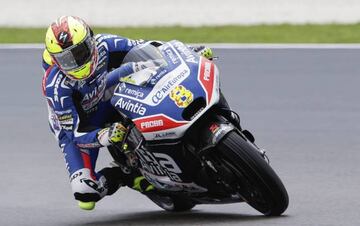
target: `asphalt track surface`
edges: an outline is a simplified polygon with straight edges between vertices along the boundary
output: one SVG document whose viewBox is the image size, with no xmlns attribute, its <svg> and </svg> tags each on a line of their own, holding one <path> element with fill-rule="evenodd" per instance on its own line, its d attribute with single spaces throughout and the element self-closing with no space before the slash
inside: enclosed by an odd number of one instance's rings
<svg viewBox="0 0 360 226">
<path fill-rule="evenodd" d="M 289 193 L 290 205 L 283 217 L 266 218 L 245 204 L 213 205 L 199 205 L 192 212 L 172 214 L 164 212 L 140 194 L 128 189 L 122 189 L 112 197 L 108 197 L 98 203 L 95 211 L 85 212 L 79 209 L 72 197 L 62 156 L 47 126 L 47 115 L 44 99 L 41 93 L 41 83 L 42 71 L 40 67 L 41 50 L 1 49 L 0 54 L 0 129 L 1 156 L 0 161 L 0 225 L 77 225 L 99 226 L 122 225 L 289 225 L 295 226 L 300 225 L 360 225 L 360 166 L 360 122 L 359 86 L 360 82 L 360 50 L 342 49 L 262 49 L 216 50 L 217 55 L 221 58 L 217 62 L 222 73 L 222 88 L 234 110 L 240 113 L 243 126 L 254 132 L 258 144 L 266 148 L 273 167 L 283 181 Z M 98 168 L 106 165 L 110 159 L 105 149 L 100 157 Z"/>
</svg>

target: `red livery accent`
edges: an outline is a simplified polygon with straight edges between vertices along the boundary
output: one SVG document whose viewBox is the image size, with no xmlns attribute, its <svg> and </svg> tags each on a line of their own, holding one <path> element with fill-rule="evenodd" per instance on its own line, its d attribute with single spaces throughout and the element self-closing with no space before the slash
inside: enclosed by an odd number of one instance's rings
<svg viewBox="0 0 360 226">
<path fill-rule="evenodd" d="M 83 160 L 84 166 L 84 168 L 86 168 L 90 170 L 92 179 L 96 180 L 96 176 L 94 175 L 94 171 L 92 167 L 90 156 L 89 154 L 82 152 L 81 151 L 81 156 Z"/>
<path fill-rule="evenodd" d="M 211 125 L 209 129 L 210 129 L 210 130 L 213 134 L 220 128 L 218 124 L 215 123 Z"/>
<path fill-rule="evenodd" d="M 187 124 L 186 122 L 178 122 L 164 115 L 155 115 L 157 116 L 152 116 L 144 118 L 142 118 L 134 120 L 134 122 L 137 128 L 142 132 L 152 132 L 170 129 L 178 127 Z"/>
<path fill-rule="evenodd" d="M 207 99 L 207 103 L 209 103 L 211 100 L 213 92 L 214 80 L 214 64 L 210 61 L 204 58 L 202 58 L 201 61 L 200 72 L 198 76 L 198 78 L 206 92 Z"/>
<path fill-rule="evenodd" d="M 59 45 L 63 47 L 61 48 L 66 48 L 72 45 L 72 38 L 68 24 L 68 18 L 66 17 L 61 17 L 54 23 L 51 26 L 53 32 L 55 37 L 56 38 Z"/>
<path fill-rule="evenodd" d="M 47 78 L 50 73 L 50 72 L 53 67 L 53 65 L 51 65 L 46 71 L 43 77 L 42 82 L 42 92 L 45 97 L 46 95 L 46 82 Z"/>
</svg>

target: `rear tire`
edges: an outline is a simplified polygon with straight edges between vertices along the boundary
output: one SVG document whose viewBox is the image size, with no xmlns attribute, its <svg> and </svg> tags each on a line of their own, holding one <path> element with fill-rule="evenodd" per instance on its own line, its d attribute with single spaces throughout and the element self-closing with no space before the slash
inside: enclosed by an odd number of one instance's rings
<svg viewBox="0 0 360 226">
<path fill-rule="evenodd" d="M 224 165 L 228 167 L 237 177 L 239 182 L 238 185 L 239 192 L 250 206 L 267 216 L 277 216 L 282 214 L 287 209 L 289 200 L 287 192 L 281 180 L 252 144 L 233 130 L 218 144 L 217 148 L 220 153 Z"/>
<path fill-rule="evenodd" d="M 191 210 L 197 204 L 195 204 L 191 201 L 188 199 L 183 197 L 171 195 L 161 195 L 153 193 L 151 194 L 147 194 L 146 196 L 161 208 L 167 211 L 172 212 L 182 212 Z"/>
</svg>

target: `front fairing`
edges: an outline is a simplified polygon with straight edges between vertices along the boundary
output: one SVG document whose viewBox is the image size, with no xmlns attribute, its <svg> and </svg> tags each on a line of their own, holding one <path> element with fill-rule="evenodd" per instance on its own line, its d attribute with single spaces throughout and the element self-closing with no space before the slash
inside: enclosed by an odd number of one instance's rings
<svg viewBox="0 0 360 226">
<path fill-rule="evenodd" d="M 172 41 L 159 47 L 135 47 L 134 52 L 131 51 L 129 56 L 125 56 L 125 63 L 134 62 L 145 62 L 150 60 L 158 62 L 155 66 L 145 68 L 137 73 L 131 75 L 131 79 L 127 82 L 121 82 L 115 91 L 112 103 L 115 107 L 129 118 L 133 120 L 137 127 L 143 134 L 147 140 L 180 138 L 189 126 L 209 108 L 219 101 L 219 91 L 218 72 L 216 66 L 211 62 L 199 56 L 182 43 L 177 41 Z"/>
</svg>

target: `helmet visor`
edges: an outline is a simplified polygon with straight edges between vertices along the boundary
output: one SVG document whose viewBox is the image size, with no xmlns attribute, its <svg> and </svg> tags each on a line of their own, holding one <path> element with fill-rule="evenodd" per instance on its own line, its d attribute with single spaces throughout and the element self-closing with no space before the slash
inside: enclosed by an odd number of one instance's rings
<svg viewBox="0 0 360 226">
<path fill-rule="evenodd" d="M 88 62 L 91 58 L 92 54 L 94 50 L 94 42 L 91 36 L 89 34 L 85 39 L 85 40 L 76 45 L 72 46 L 69 48 L 64 50 L 63 52 L 52 54 L 60 68 L 65 71 L 70 71 L 78 68 L 82 66 Z"/>
</svg>

